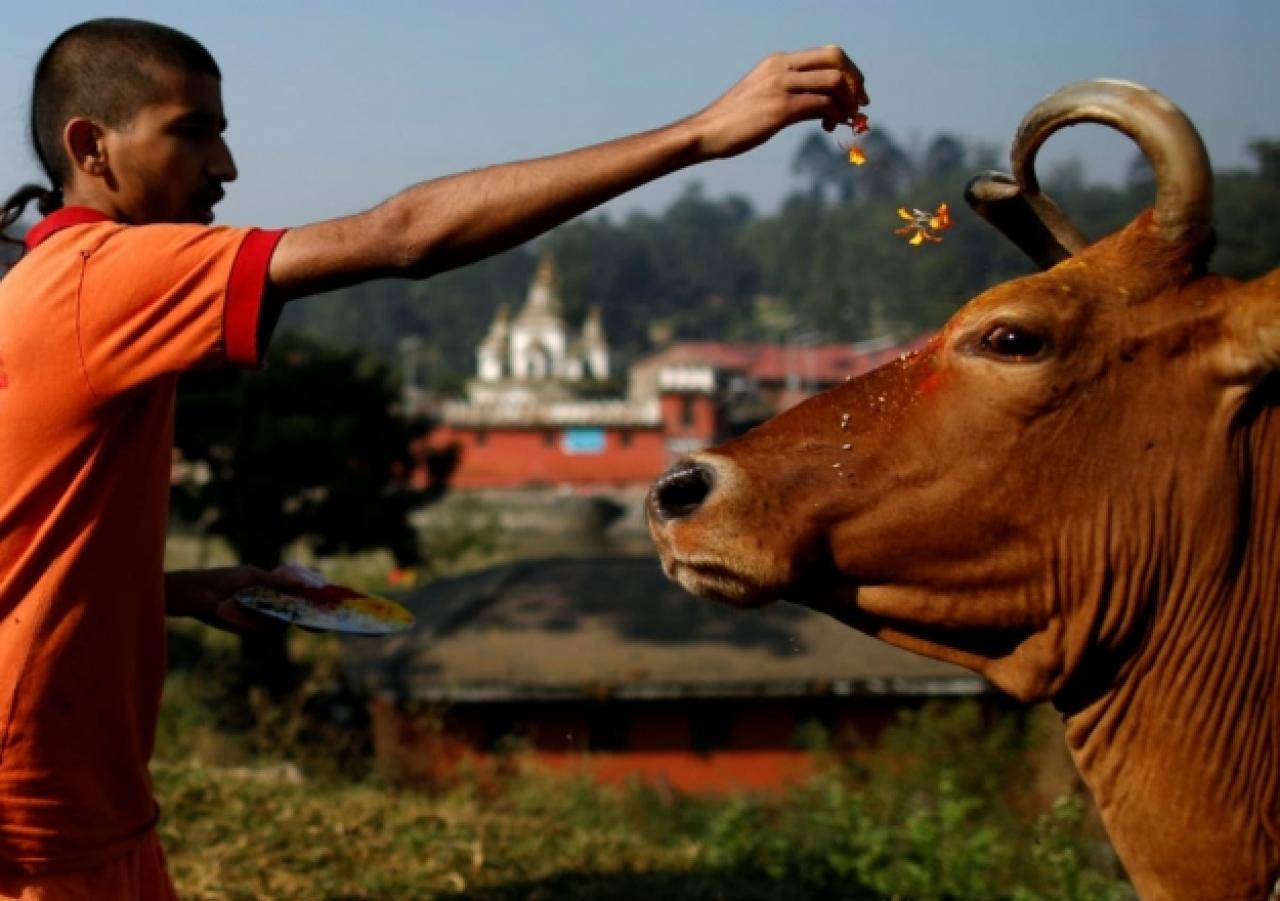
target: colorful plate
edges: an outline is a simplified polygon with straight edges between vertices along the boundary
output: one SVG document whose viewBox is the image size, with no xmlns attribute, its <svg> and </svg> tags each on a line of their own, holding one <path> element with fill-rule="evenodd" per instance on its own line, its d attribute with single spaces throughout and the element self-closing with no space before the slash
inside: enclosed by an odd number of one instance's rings
<svg viewBox="0 0 1280 901">
<path fill-rule="evenodd" d="M 233 598 L 243 606 L 256 612 L 313 630 L 358 635 L 385 635 L 405 631 L 413 625 L 413 615 L 399 603 L 379 597 L 364 595 L 343 586 L 327 584 L 303 589 L 297 594 L 285 594 L 263 586 L 251 586 L 236 593 Z"/>
</svg>

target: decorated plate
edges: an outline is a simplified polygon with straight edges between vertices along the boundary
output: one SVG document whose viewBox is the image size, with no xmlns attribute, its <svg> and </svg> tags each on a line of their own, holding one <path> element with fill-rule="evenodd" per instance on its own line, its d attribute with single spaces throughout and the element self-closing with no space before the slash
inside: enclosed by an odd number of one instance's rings
<svg viewBox="0 0 1280 901">
<path fill-rule="evenodd" d="M 313 630 L 358 635 L 385 635 L 408 630 L 414 623 L 413 615 L 399 603 L 383 598 L 366 595 L 344 586 L 326 584 L 305 587 L 290 595 L 264 586 L 251 586 L 236 593 L 233 598 L 243 606 L 256 612 Z"/>
</svg>

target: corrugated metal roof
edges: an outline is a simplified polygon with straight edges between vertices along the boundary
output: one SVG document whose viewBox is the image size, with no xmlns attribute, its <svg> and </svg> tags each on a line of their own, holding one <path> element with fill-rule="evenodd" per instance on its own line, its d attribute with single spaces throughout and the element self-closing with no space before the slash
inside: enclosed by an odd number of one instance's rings
<svg viewBox="0 0 1280 901">
<path fill-rule="evenodd" d="M 732 697 L 756 696 L 973 694 L 989 689 L 986 682 L 967 671 L 898 650 L 810 610 L 784 603 L 757 610 L 738 610 L 697 599 L 666 579 L 655 557 L 568 558 L 562 557 L 511 564 L 460 577 L 440 580 L 401 598 L 418 619 L 412 632 L 390 638 L 346 641 L 348 677 L 364 692 L 404 700 L 469 702 L 587 698 Z"/>
<path fill-rule="evenodd" d="M 835 384 L 847 378 L 855 377 L 887 363 L 897 357 L 917 351 L 927 344 L 933 335 L 925 334 L 901 344 L 871 342 L 860 344 L 827 344 L 815 345 L 695 341 L 681 342 L 638 362 L 637 367 L 648 369 L 679 365 L 704 365 L 719 370 L 741 374 L 758 382 L 783 382 L 794 376 L 810 384 Z"/>
</svg>

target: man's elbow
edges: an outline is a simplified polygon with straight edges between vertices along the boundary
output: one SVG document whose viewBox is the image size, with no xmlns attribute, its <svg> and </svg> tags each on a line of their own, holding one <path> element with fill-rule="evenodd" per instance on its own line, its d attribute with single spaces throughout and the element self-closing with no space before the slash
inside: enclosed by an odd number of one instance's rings
<svg viewBox="0 0 1280 901">
<path fill-rule="evenodd" d="M 384 249 L 388 276 L 409 279 L 423 279 L 440 271 L 442 240 L 438 230 L 425 220 L 420 204 L 410 203 L 404 195 L 392 198 L 371 212 L 376 215 L 377 222 L 373 229 L 379 243 Z"/>
</svg>

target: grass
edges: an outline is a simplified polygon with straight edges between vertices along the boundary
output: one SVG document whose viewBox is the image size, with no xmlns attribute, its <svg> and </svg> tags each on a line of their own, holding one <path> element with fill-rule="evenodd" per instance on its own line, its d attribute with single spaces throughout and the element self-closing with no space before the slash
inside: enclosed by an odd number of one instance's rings
<svg viewBox="0 0 1280 901">
<path fill-rule="evenodd" d="M 670 799 L 638 785 L 618 791 L 541 775 L 522 775 L 497 797 L 468 784 L 433 798 L 374 784 L 316 784 L 291 769 L 214 768 L 194 763 L 166 763 L 156 766 L 157 787 L 164 809 L 161 831 L 175 879 L 184 898 L 402 899 L 447 897 L 592 899 L 600 897 L 650 899 L 656 890 L 669 899 L 862 898 L 1096 899 L 1129 897 L 1125 884 L 1088 857 L 1098 855 L 1079 831 L 1083 813 L 1079 801 L 1063 800 L 1024 833 L 991 827 L 974 805 L 944 788 L 939 806 L 922 802 L 896 821 L 873 815 L 857 794 L 828 775 L 783 798 Z"/>
<path fill-rule="evenodd" d="M 1133 897 L 1082 798 L 1070 794 L 1055 801 L 1030 800 L 1035 737 L 1022 716 L 989 720 L 976 706 L 949 702 L 909 715 L 856 757 L 835 750 L 829 736 L 809 734 L 806 741 L 830 762 L 814 780 L 781 796 L 684 797 L 637 784 L 619 790 L 532 770 L 516 749 L 502 780 L 471 778 L 431 795 L 381 782 L 374 770 L 360 704 L 339 689 L 337 644 L 327 637 L 297 633 L 292 651 L 307 675 L 295 695 L 275 700 L 229 692 L 235 660 L 234 641 L 194 627 L 172 633 L 172 663 L 154 772 L 162 813 L 160 830 L 181 896 L 194 899 L 633 899 L 675 901 L 694 899 L 1054 899 L 1070 901 Z"/>
</svg>

